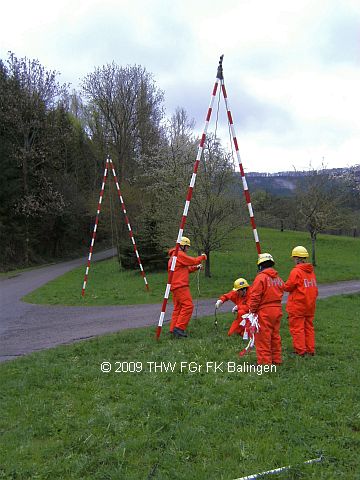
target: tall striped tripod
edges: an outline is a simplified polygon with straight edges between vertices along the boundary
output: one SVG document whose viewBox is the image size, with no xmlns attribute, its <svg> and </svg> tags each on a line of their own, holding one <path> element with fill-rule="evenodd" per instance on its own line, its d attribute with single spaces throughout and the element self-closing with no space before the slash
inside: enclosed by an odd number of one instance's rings
<svg viewBox="0 0 360 480">
<path fill-rule="evenodd" d="M 257 251 L 260 255 L 261 250 L 252 207 L 249 192 L 241 159 L 232 116 L 230 109 L 224 82 L 222 62 L 223 62 L 223 54 L 219 62 L 216 79 L 212 92 L 203 130 L 198 149 L 193 169 L 193 173 L 191 177 L 184 208 L 180 224 L 175 250 L 173 255 L 169 273 L 157 329 L 155 337 L 159 338 L 161 333 L 172 282 L 180 246 L 180 242 L 183 235 L 192 196 L 195 185 L 198 168 L 203 151 L 205 143 L 207 132 L 213 109 L 214 102 L 217 92 L 219 84 L 222 91 L 226 106 L 228 119 L 230 126 L 234 145 L 240 170 L 245 198 L 248 208 L 250 217 L 250 221 L 253 231 Z"/>
</svg>

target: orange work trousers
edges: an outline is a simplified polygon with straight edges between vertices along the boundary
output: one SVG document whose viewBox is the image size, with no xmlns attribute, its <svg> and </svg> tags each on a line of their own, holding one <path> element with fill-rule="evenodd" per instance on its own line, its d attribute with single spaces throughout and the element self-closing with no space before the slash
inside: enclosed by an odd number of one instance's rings
<svg viewBox="0 0 360 480">
<path fill-rule="evenodd" d="M 314 315 L 308 316 L 297 316 L 289 314 L 289 328 L 292 338 L 294 351 L 299 355 L 303 355 L 306 353 L 314 354 L 315 350 L 315 335 L 313 323 Z"/>
<path fill-rule="evenodd" d="M 239 325 L 242 320 L 243 320 L 241 315 L 238 314 L 236 318 L 233 322 L 228 332 L 228 336 L 235 334 L 243 335 L 245 327 Z"/>
<path fill-rule="evenodd" d="M 282 315 L 282 311 L 281 307 L 274 306 L 276 307 L 269 307 L 262 309 L 258 312 L 259 332 L 255 333 L 255 341 L 257 360 L 257 364 L 281 364 L 282 362 L 281 348 L 280 325 Z"/>
<path fill-rule="evenodd" d="M 180 328 L 182 330 L 186 330 L 188 324 L 191 318 L 194 306 L 192 300 L 190 290 L 188 286 L 180 287 L 172 291 L 174 307 L 170 325 L 170 333 L 176 328 Z"/>
</svg>

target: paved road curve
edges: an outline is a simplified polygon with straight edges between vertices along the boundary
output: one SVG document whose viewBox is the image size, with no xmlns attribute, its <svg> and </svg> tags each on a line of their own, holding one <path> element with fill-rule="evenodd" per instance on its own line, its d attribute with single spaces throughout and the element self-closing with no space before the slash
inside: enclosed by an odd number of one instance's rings
<svg viewBox="0 0 360 480">
<path fill-rule="evenodd" d="M 107 333 L 115 332 L 125 329 L 153 325 L 155 330 L 161 308 L 161 304 L 127 306 L 75 307 L 51 306 L 28 304 L 20 300 L 23 296 L 51 280 L 82 264 L 86 264 L 86 259 L 81 259 L 24 272 L 15 277 L 0 280 L 1 303 L 0 322 L 0 361 L 10 360 L 17 357 L 35 351 L 53 347 L 60 344 L 69 343 Z M 335 295 L 360 292 L 360 280 L 355 280 L 319 286 L 320 298 L 324 298 Z M 215 299 L 207 299 L 198 301 L 198 317 L 214 314 Z M 95 261 L 110 255 L 111 250 L 93 256 Z M 171 317 L 172 306 L 169 301 L 165 322 Z M 231 311 L 230 301 L 222 307 L 222 312 Z"/>
</svg>

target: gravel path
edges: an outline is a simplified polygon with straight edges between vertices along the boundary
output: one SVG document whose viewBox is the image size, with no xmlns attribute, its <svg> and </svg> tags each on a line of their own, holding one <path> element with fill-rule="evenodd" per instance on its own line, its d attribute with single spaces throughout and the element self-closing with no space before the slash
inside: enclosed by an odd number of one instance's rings
<svg viewBox="0 0 360 480">
<path fill-rule="evenodd" d="M 9 360 L 39 350 L 50 348 L 60 344 L 69 343 L 107 333 L 115 332 L 125 329 L 153 325 L 155 330 L 162 304 L 124 306 L 92 307 L 72 307 L 37 305 L 30 304 L 20 301 L 23 296 L 51 280 L 86 262 L 86 258 L 40 268 L 24 272 L 14 277 L 0 279 L 0 298 L 1 302 L 0 323 L 0 361 Z M 360 280 L 349 281 L 323 285 L 319 286 L 320 298 L 324 298 L 335 295 L 360 292 Z M 214 314 L 214 304 L 216 299 L 198 300 L 197 313 L 198 317 Z M 110 256 L 114 252 L 109 250 L 93 256 L 93 260 L 99 260 Z M 169 321 L 172 311 L 172 305 L 169 301 L 165 321 Z M 224 313 L 231 310 L 230 302 L 222 307 L 221 312 Z"/>
</svg>

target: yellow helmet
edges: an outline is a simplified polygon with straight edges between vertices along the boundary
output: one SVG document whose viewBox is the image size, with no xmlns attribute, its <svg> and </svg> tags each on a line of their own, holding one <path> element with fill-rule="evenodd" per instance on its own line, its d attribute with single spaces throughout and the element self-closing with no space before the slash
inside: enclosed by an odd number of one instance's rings
<svg viewBox="0 0 360 480">
<path fill-rule="evenodd" d="M 273 258 L 271 254 L 267 253 L 262 253 L 258 255 L 257 265 L 259 265 L 267 261 L 271 261 L 271 262 L 275 263 Z"/>
<path fill-rule="evenodd" d="M 182 237 L 181 238 L 180 245 L 183 246 L 189 246 L 189 247 L 191 246 L 190 239 L 184 236 Z"/>
<path fill-rule="evenodd" d="M 291 257 L 308 258 L 309 256 L 308 252 L 305 247 L 301 246 L 297 246 L 292 250 Z"/>
<path fill-rule="evenodd" d="M 243 289 L 249 287 L 249 285 L 245 278 L 239 278 L 234 281 L 234 286 L 233 291 L 235 291 Z"/>
</svg>

